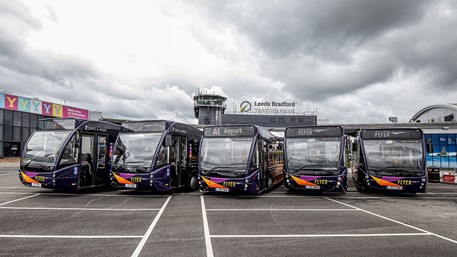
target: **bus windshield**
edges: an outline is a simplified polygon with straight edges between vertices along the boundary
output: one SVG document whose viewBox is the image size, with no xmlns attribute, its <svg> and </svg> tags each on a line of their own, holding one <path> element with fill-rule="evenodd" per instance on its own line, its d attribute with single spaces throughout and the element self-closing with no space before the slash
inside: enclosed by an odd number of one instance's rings
<svg viewBox="0 0 457 257">
<path fill-rule="evenodd" d="M 341 138 L 288 138 L 286 142 L 287 146 L 287 165 L 289 172 L 298 175 L 338 175 L 338 167 L 340 159 L 340 152 Z"/>
<path fill-rule="evenodd" d="M 368 169 L 376 175 L 387 176 L 420 176 L 422 172 L 422 145 L 420 141 L 416 140 L 366 140 L 363 142 Z"/>
<path fill-rule="evenodd" d="M 116 170 L 120 172 L 137 173 L 148 172 L 152 164 L 154 154 L 160 140 L 162 133 L 121 133 L 116 141 L 113 156 L 113 165 Z"/>
<path fill-rule="evenodd" d="M 201 174 L 214 177 L 244 177 L 249 156 L 250 149 L 254 138 L 240 137 L 238 138 L 204 138 L 201 151 Z"/>
<path fill-rule="evenodd" d="M 25 148 L 21 164 L 24 165 L 24 169 L 31 168 L 37 169 L 37 171 L 42 171 L 47 172 L 52 170 L 57 156 L 60 150 L 66 139 L 72 131 L 70 130 L 61 130 L 57 131 L 36 131 L 31 138 Z"/>
</svg>

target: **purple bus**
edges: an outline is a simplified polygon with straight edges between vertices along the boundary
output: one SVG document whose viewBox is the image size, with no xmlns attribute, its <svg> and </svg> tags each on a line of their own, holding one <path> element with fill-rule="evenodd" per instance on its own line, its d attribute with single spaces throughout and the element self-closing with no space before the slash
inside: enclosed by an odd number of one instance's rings
<svg viewBox="0 0 457 257">
<path fill-rule="evenodd" d="M 385 129 L 364 129 L 359 132 L 356 145 L 353 147 L 355 151 L 355 159 L 357 166 L 353 174 L 356 187 L 359 191 L 366 191 L 372 189 L 395 192 L 399 192 L 414 193 L 421 192 L 425 193 L 427 189 L 427 181 L 425 165 L 425 145 L 424 136 L 422 130 L 413 128 L 387 128 Z"/>
<path fill-rule="evenodd" d="M 274 186 L 283 182 L 283 161 L 282 138 L 277 137 L 262 127 L 251 125 L 227 125 L 225 126 L 213 126 L 205 127 L 199 156 L 200 160 L 199 167 L 199 187 L 202 192 L 238 192 L 253 194 L 259 194 L 264 191 L 269 191 Z"/>
<path fill-rule="evenodd" d="M 285 177 L 285 185 L 288 189 L 293 190 L 321 192 L 324 191 L 335 191 L 346 192 L 348 187 L 347 176 L 347 169 L 344 165 L 344 155 L 345 139 L 343 127 L 337 126 L 310 126 L 308 127 L 294 127 L 286 128 L 285 133 L 285 155 L 286 163 L 284 171 Z"/>
<path fill-rule="evenodd" d="M 120 126 L 106 122 L 100 121 L 92 121 L 73 119 L 45 119 L 39 120 L 36 131 L 31 135 L 26 144 L 21 158 L 19 174 L 20 181 L 26 186 L 48 188 L 74 191 L 85 188 L 90 188 L 98 186 L 109 186 L 110 151 L 109 147 L 115 140 L 120 130 Z"/>
<path fill-rule="evenodd" d="M 197 156 L 202 132 L 193 126 L 169 121 L 159 120 L 151 121 L 132 121 L 122 123 L 122 130 L 116 141 L 112 158 L 112 166 L 111 179 L 113 187 L 120 188 L 135 189 L 157 191 L 168 191 L 181 188 L 191 191 L 197 189 L 198 160 Z"/>
</svg>

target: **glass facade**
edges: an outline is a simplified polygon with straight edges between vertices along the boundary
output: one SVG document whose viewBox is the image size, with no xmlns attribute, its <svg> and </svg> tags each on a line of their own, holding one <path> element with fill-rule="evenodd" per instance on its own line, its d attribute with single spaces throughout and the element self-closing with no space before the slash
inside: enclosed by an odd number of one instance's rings
<svg viewBox="0 0 457 257">
<path fill-rule="evenodd" d="M 427 160 L 427 166 L 433 166 L 441 168 L 457 168 L 457 153 L 456 134 L 424 134 L 425 137 L 427 153 L 426 162 Z"/>
<path fill-rule="evenodd" d="M 26 142 L 31 134 L 35 131 L 38 119 L 46 118 L 45 116 L 36 114 L 17 111 L 8 110 L 4 109 L 0 109 L 0 157 L 19 157 L 24 147 Z"/>
</svg>

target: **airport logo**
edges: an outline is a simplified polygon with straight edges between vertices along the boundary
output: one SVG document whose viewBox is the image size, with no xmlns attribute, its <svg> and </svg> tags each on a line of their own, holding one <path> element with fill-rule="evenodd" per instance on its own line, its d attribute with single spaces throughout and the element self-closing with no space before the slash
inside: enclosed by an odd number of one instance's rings
<svg viewBox="0 0 457 257">
<path fill-rule="evenodd" d="M 240 105 L 240 112 L 248 112 L 251 110 L 251 106 L 252 107 L 250 102 L 248 101 L 243 101 Z"/>
</svg>

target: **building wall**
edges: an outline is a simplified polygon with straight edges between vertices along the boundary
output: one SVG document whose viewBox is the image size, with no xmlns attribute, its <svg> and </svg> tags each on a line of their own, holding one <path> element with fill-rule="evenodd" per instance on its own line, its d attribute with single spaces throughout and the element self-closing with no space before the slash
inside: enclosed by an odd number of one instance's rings
<svg viewBox="0 0 457 257">
<path fill-rule="evenodd" d="M 25 112 L 2 109 L 0 109 L 0 157 L 11 157 L 20 156 L 26 142 L 35 129 L 37 125 L 37 120 L 45 117 L 46 116 Z"/>
<path fill-rule="evenodd" d="M 220 125 L 221 123 L 221 116 L 223 111 L 222 107 L 214 107 L 216 106 L 207 107 L 201 106 L 203 107 L 199 107 L 198 124 L 201 125 Z"/>
<path fill-rule="evenodd" d="M 414 122 L 419 122 L 424 123 L 433 122 L 437 123 L 448 122 L 453 122 L 457 121 L 457 110 L 452 109 L 443 107 L 441 108 L 437 108 L 431 109 L 422 114 L 414 120 L 411 121 Z"/>
<path fill-rule="evenodd" d="M 317 116 L 313 115 L 254 115 L 232 114 L 222 114 L 222 125 L 237 124 L 253 124 L 265 127 L 283 127 L 301 126 L 316 125 L 317 123 Z"/>
</svg>

